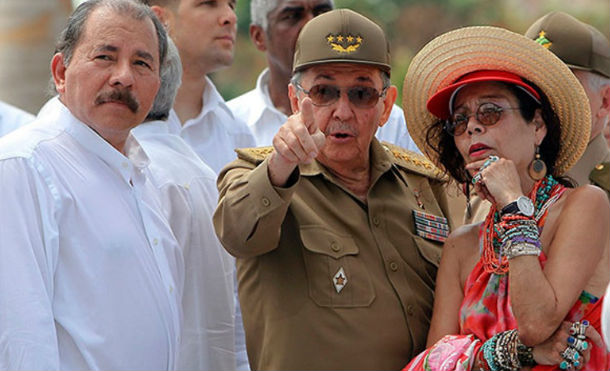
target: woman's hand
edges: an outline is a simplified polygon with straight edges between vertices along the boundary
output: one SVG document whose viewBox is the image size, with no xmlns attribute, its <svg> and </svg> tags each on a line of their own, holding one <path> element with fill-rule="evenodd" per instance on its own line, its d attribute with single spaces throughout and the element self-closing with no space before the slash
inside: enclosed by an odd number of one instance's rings
<svg viewBox="0 0 610 371">
<path fill-rule="evenodd" d="M 558 365 L 566 361 L 563 355 L 564 351 L 568 348 L 568 337 L 572 336 L 570 333 L 571 322 L 564 321 L 551 337 L 546 341 L 534 347 L 533 352 L 534 359 L 538 364 L 545 365 Z M 594 327 L 588 326 L 585 332 L 588 344 L 587 349 L 579 351 L 579 362 L 578 366 L 572 366 L 572 369 L 579 370 L 590 360 L 590 353 L 593 346 L 605 347 L 601 337 Z"/>
<path fill-rule="evenodd" d="M 491 161 L 487 158 L 466 165 L 465 169 L 474 174 L 473 179 L 478 180 L 474 184 L 475 190 L 480 197 L 494 203 L 498 209 L 500 209 L 524 194 L 521 188 L 520 178 L 513 162 L 503 158 L 499 158 L 495 161 Z"/>
</svg>

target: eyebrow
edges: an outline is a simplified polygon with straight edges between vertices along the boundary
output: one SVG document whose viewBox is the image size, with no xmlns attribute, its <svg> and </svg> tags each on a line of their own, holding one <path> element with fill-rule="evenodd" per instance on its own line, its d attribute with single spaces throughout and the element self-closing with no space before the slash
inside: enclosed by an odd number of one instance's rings
<svg viewBox="0 0 610 371">
<path fill-rule="evenodd" d="M 119 49 L 116 46 L 105 44 L 95 48 L 95 52 L 118 52 Z M 136 56 L 140 58 L 145 59 L 151 62 L 154 61 L 154 57 L 149 53 L 145 51 L 141 50 L 137 50 L 136 52 Z"/>
</svg>

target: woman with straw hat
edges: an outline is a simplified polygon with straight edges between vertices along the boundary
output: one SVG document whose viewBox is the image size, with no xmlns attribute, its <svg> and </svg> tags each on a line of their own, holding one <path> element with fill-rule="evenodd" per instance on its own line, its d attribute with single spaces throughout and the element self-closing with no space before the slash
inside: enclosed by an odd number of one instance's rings
<svg viewBox="0 0 610 371">
<path fill-rule="evenodd" d="M 562 176 L 580 157 L 587 144 L 590 116 L 588 100 L 578 81 L 559 59 L 539 44 L 518 34 L 497 27 L 467 27 L 443 34 L 426 45 L 414 58 L 405 77 L 403 101 L 408 128 L 419 148 L 434 162 L 459 182 L 474 187 L 476 192 L 493 205 L 485 221 L 456 230 L 446 241 L 437 278 L 434 309 L 428 340 L 428 349 L 410 362 L 407 370 L 516 370 L 530 368 L 606 370 L 610 367 L 610 358 L 599 335 L 602 298 L 610 277 L 610 207 L 605 192 L 591 186 L 573 188 L 571 182 Z"/>
</svg>

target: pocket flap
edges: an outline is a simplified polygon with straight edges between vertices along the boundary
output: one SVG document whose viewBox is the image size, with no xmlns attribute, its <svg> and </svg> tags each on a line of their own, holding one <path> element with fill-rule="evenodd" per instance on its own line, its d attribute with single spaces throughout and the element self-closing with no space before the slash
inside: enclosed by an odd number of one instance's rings
<svg viewBox="0 0 610 371">
<path fill-rule="evenodd" d="M 413 238 L 418 250 L 424 259 L 438 268 L 441 258 L 442 248 L 440 244 L 434 243 L 426 240 L 418 236 L 414 236 Z"/>
<path fill-rule="evenodd" d="M 353 239 L 350 235 L 342 235 L 323 227 L 317 226 L 302 226 L 300 229 L 300 235 L 305 248 L 312 252 L 327 255 L 336 259 L 348 255 L 354 255 L 358 254 L 359 250 Z"/>
</svg>

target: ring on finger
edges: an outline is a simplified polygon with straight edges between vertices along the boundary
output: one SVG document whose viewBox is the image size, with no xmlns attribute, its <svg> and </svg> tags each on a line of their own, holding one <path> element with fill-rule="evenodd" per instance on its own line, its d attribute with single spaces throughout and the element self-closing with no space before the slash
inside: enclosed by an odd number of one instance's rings
<svg viewBox="0 0 610 371">
<path fill-rule="evenodd" d="M 569 336 L 567 341 L 568 345 L 572 347 L 578 351 L 581 352 L 588 349 L 589 348 L 589 344 L 586 340 L 578 338 L 576 338 L 573 336 Z"/>
<path fill-rule="evenodd" d="M 581 357 L 580 353 L 575 349 L 568 345 L 568 346 L 561 354 L 561 355 L 564 359 L 564 360 L 568 361 L 572 363 L 576 361 L 579 361 Z"/>
<path fill-rule="evenodd" d="M 566 360 L 563 360 L 559 365 L 560 369 L 563 370 L 571 370 L 573 367 L 572 363 Z"/>
</svg>

